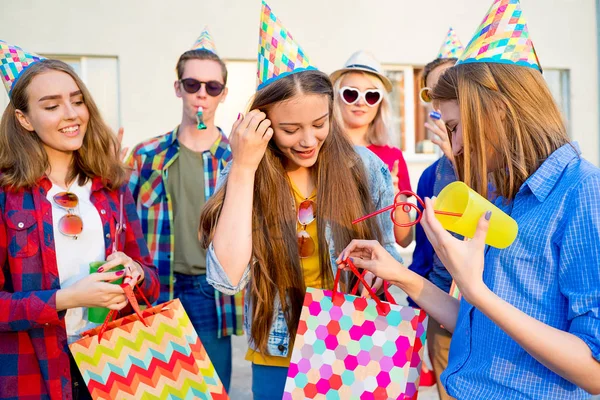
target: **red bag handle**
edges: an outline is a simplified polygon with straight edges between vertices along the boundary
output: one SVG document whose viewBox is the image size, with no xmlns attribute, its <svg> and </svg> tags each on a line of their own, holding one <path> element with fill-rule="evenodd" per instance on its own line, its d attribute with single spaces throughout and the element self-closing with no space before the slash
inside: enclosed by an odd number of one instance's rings
<svg viewBox="0 0 600 400">
<path fill-rule="evenodd" d="M 138 292 L 148 307 L 152 307 L 143 293 L 143 291 L 137 285 L 133 288 L 128 283 L 124 283 L 119 286 L 123 289 L 127 299 L 131 305 L 135 313 L 140 319 L 144 326 L 148 327 L 148 324 L 145 319 L 139 307 L 139 304 L 133 292 L 134 288 L 139 290 Z M 100 342 L 102 337 L 104 333 L 107 329 L 110 322 L 118 315 L 119 311 L 115 310 L 111 310 L 104 321 L 98 334 L 98 342 Z"/>
<path fill-rule="evenodd" d="M 361 273 L 359 273 L 356 267 L 350 259 L 342 261 L 359 280 L 368 291 L 372 298 L 377 304 L 377 309 L 381 315 L 386 315 L 389 313 L 390 309 L 389 305 L 386 304 L 381 301 L 374 292 L 372 288 L 367 283 Z M 339 285 L 339 281 L 341 276 L 341 269 L 338 268 L 335 279 L 334 284 L 332 295 L 332 300 L 335 299 L 335 295 L 342 294 L 338 292 Z"/>
<path fill-rule="evenodd" d="M 383 281 L 383 290 L 387 301 L 392 304 L 397 305 L 396 301 L 395 300 L 389 291 L 389 282 L 385 281 Z M 360 282 L 361 281 L 357 281 L 351 292 L 352 295 L 357 295 L 358 289 Z M 363 270 L 362 274 L 361 274 L 364 279 L 368 271 L 367 270 Z"/>
</svg>

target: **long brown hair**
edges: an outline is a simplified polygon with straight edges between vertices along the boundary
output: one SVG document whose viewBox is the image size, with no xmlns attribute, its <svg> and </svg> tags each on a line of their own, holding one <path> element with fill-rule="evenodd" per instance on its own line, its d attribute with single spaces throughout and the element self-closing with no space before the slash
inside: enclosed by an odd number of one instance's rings
<svg viewBox="0 0 600 400">
<path fill-rule="evenodd" d="M 34 77 L 42 73 L 53 70 L 66 73 L 72 77 L 83 94 L 83 100 L 89 111 L 89 120 L 81 148 L 75 151 L 67 182 L 73 182 L 76 178 L 81 186 L 94 177 L 102 177 L 105 186 L 112 191 L 126 183 L 127 175 L 125 167 L 118 158 L 120 147 L 115 135 L 103 120 L 98 109 L 87 88 L 71 67 L 62 61 L 46 59 L 35 63 L 26 69 L 15 83 L 11 93 L 10 102 L 5 110 L 0 123 L 0 185 L 16 189 L 34 186 L 46 173 L 50 166 L 47 154 L 37 133 L 28 131 L 18 122 L 15 111 L 19 110 L 27 115 L 29 106 L 28 87 Z"/>
<path fill-rule="evenodd" d="M 276 289 L 284 311 L 290 336 L 295 337 L 305 292 L 305 288 L 296 235 L 297 219 L 293 194 L 283 163 L 285 157 L 271 140 L 264 156 L 257 169 L 254 187 L 254 198 L 252 218 L 253 229 L 252 240 L 254 261 L 251 266 L 252 282 L 250 289 L 253 307 L 251 337 L 257 349 L 264 354 L 268 354 L 267 343 L 273 317 Z M 327 96 L 329 100 L 330 132 L 323 144 L 312 172 L 317 184 L 317 196 L 316 203 L 319 257 L 322 283 L 324 287 L 333 281 L 328 243 L 326 239 L 326 224 L 330 226 L 337 253 L 353 239 L 364 238 L 381 240 L 382 236 L 376 220 L 372 219 L 366 224 L 352 225 L 351 221 L 374 209 L 371 198 L 365 167 L 332 111 L 333 103 L 333 87 L 327 75 L 317 71 L 305 71 L 279 79 L 257 92 L 250 108 L 264 111 L 268 116 L 270 108 L 276 104 L 300 95 L 317 94 Z M 226 182 L 206 204 L 202 212 L 200 229 L 204 246 L 208 246 L 213 236 L 224 200 L 227 186 Z"/>
<path fill-rule="evenodd" d="M 508 200 L 512 200 L 526 179 L 557 149 L 570 142 L 562 116 L 540 72 L 530 68 L 506 64 L 490 63 L 472 63 L 458 65 L 448 69 L 440 79 L 431 94 L 434 101 L 458 101 L 462 127 L 463 153 L 455 158 L 457 169 L 461 180 L 484 196 L 488 195 L 488 159 L 493 152 L 496 164 L 494 171 L 489 174 L 497 194 Z"/>
</svg>

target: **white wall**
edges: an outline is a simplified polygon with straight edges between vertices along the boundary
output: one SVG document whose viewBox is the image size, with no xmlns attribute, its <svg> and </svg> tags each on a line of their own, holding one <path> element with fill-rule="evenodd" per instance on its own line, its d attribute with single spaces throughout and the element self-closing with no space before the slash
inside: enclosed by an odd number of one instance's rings
<svg viewBox="0 0 600 400">
<path fill-rule="evenodd" d="M 120 119 L 125 129 L 125 144 L 129 145 L 170 130 L 178 123 L 181 111 L 179 101 L 173 94 L 174 68 L 178 56 L 192 44 L 205 25 L 209 25 L 221 56 L 230 60 L 255 60 L 258 38 L 259 0 L 182 0 L 174 2 L 159 0 L 77 0 L 46 1 L 40 0 L 22 0 L 10 2 L 4 0 L 0 17 L 0 38 L 39 53 L 71 55 L 118 56 Z M 361 0 L 293 0 L 271 0 L 270 4 L 275 14 L 280 17 L 317 66 L 328 72 L 337 68 L 357 49 L 369 49 L 385 64 L 422 65 L 434 58 L 448 27 L 452 25 L 464 43 L 468 41 L 491 4 L 491 0 Z M 580 142 L 585 156 L 597 165 L 600 161 L 598 123 L 599 118 L 595 5 L 594 0 L 521 0 L 541 63 L 546 68 L 567 68 L 571 70 L 571 124 L 573 137 Z M 248 99 L 242 94 L 252 90 L 255 80 L 253 68 L 240 67 L 230 85 L 230 97 L 217 116 L 218 122 L 227 130 L 238 111 L 242 111 Z M 413 186 L 422 167 L 414 165 Z"/>
</svg>

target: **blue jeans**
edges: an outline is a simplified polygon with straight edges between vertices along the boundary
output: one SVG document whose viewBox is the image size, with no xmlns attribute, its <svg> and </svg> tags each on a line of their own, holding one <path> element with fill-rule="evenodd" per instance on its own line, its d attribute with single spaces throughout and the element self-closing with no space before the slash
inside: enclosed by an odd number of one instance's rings
<svg viewBox="0 0 600 400">
<path fill-rule="evenodd" d="M 284 392 L 285 384 L 287 378 L 288 368 L 284 367 L 258 365 L 253 363 L 252 366 L 252 386 L 253 398 L 256 400 L 281 400 Z"/>
<path fill-rule="evenodd" d="M 207 283 L 206 275 L 198 275 L 198 276 L 179 274 L 175 273 L 174 298 L 179 298 L 214 366 L 218 375 L 224 386 L 226 391 L 229 391 L 231 378 L 232 366 L 232 349 L 230 336 L 218 338 L 218 324 L 214 288 Z"/>
</svg>

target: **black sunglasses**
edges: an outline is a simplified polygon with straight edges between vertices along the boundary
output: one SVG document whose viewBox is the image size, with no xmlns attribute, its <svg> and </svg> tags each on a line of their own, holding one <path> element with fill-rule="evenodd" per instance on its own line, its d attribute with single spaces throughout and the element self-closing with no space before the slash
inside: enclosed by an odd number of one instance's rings
<svg viewBox="0 0 600 400">
<path fill-rule="evenodd" d="M 225 85 L 217 81 L 211 81 L 205 82 L 199 81 L 193 78 L 188 78 L 179 80 L 183 87 L 186 92 L 190 94 L 193 94 L 199 91 L 203 83 L 206 89 L 207 94 L 213 97 L 219 96 L 225 88 Z"/>
</svg>

